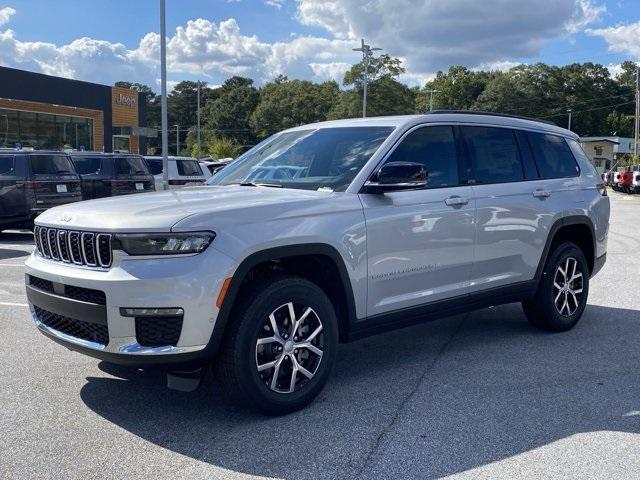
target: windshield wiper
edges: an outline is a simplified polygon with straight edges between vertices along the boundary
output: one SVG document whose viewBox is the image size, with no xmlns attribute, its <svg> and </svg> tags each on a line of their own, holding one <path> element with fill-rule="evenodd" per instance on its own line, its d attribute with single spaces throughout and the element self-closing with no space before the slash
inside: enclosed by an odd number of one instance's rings
<svg viewBox="0 0 640 480">
<path fill-rule="evenodd" d="M 284 187 L 280 184 L 266 183 L 257 182 L 259 183 L 251 182 L 242 182 L 237 184 L 237 185 L 244 186 L 259 187 L 257 186 L 268 187 L 278 188 L 282 188 Z"/>
</svg>

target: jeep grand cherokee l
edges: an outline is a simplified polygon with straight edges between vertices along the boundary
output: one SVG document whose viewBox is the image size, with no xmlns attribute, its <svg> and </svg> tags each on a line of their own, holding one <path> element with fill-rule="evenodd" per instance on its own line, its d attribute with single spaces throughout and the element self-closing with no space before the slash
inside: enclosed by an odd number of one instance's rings
<svg viewBox="0 0 640 480">
<path fill-rule="evenodd" d="M 252 407 L 270 414 L 285 414 L 309 403 L 324 385 L 335 362 L 338 343 L 422 321 L 509 302 L 521 302 L 529 322 L 542 329 L 559 333 L 576 325 L 587 304 L 589 280 L 605 263 L 610 203 L 600 179 L 572 132 L 541 122 L 490 114 L 435 113 L 426 115 L 371 118 L 318 123 L 286 130 L 260 143 L 210 180 L 207 186 L 90 201 L 51 210 L 38 217 L 35 235 L 37 248 L 27 261 L 26 282 L 32 320 L 42 333 L 69 348 L 111 362 L 142 366 L 161 365 L 170 371 L 169 383 L 178 388 L 195 388 L 201 367 L 211 364 L 229 392 Z"/>
</svg>

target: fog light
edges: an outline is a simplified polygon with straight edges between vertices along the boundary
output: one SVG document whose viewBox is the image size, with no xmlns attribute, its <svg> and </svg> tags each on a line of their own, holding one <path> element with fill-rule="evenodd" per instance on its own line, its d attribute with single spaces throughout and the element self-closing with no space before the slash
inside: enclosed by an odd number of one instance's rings
<svg viewBox="0 0 640 480">
<path fill-rule="evenodd" d="M 182 316 L 184 312 L 182 308 L 176 308 L 120 308 L 120 315 L 127 317 L 171 317 Z"/>
</svg>

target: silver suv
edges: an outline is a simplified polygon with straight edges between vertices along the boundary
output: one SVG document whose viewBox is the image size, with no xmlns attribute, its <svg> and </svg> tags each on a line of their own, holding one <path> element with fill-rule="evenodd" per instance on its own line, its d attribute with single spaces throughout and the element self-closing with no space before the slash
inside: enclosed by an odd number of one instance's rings
<svg viewBox="0 0 640 480">
<path fill-rule="evenodd" d="M 257 145 L 201 187 L 89 201 L 51 209 L 37 218 L 35 233 L 36 249 L 27 262 L 26 288 L 33 321 L 43 334 L 69 348 L 111 362 L 140 366 L 161 365 L 167 369 L 169 386 L 186 390 L 197 387 L 203 367 L 211 365 L 231 395 L 268 414 L 284 414 L 308 404 L 322 389 L 335 362 L 338 343 L 419 322 L 508 302 L 522 302 L 528 320 L 537 327 L 554 332 L 569 330 L 578 322 L 586 306 L 590 279 L 605 263 L 610 205 L 604 186 L 572 132 L 541 122 L 492 114 L 435 113 L 426 115 L 346 120 L 307 125 L 282 132 Z"/>
</svg>

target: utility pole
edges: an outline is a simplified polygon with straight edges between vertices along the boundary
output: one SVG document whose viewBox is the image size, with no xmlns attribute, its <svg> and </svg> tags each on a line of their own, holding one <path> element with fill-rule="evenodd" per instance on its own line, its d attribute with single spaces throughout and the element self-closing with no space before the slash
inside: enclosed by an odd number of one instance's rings
<svg viewBox="0 0 640 480">
<path fill-rule="evenodd" d="M 364 39 L 361 39 L 361 47 L 352 49 L 353 51 L 357 51 L 362 52 L 363 56 L 364 71 L 363 80 L 363 118 L 366 118 L 367 103 L 368 81 L 368 69 L 371 57 L 373 56 L 373 51 L 378 51 L 383 49 L 374 47 L 365 44 Z"/>
<path fill-rule="evenodd" d="M 163 176 L 163 189 L 168 190 L 168 126 L 167 103 L 166 60 L 166 33 L 165 10 L 165 0 L 160 0 L 160 22 L 161 66 L 161 125 L 162 131 L 161 135 L 162 141 L 162 154 Z"/>
<path fill-rule="evenodd" d="M 197 86 L 197 141 L 198 155 L 201 155 L 201 106 L 200 102 L 201 88 L 201 83 L 202 82 L 198 81 Z"/>
<path fill-rule="evenodd" d="M 572 109 L 567 109 L 568 117 L 568 130 L 571 130 L 572 116 Z"/>
<path fill-rule="evenodd" d="M 634 155 L 637 156 L 638 154 L 638 150 L 640 119 L 640 65 L 636 65 L 636 92 L 635 100 L 636 98 L 635 109 L 635 122 L 634 145 Z"/>
<path fill-rule="evenodd" d="M 433 109 L 433 100 L 434 94 L 439 93 L 439 91 L 435 90 L 427 90 L 427 93 L 429 93 L 429 111 L 432 111 Z"/>
<path fill-rule="evenodd" d="M 177 124 L 175 125 L 176 129 L 176 156 L 178 156 L 180 155 L 179 148 L 180 144 L 179 133 L 179 125 Z"/>
</svg>

